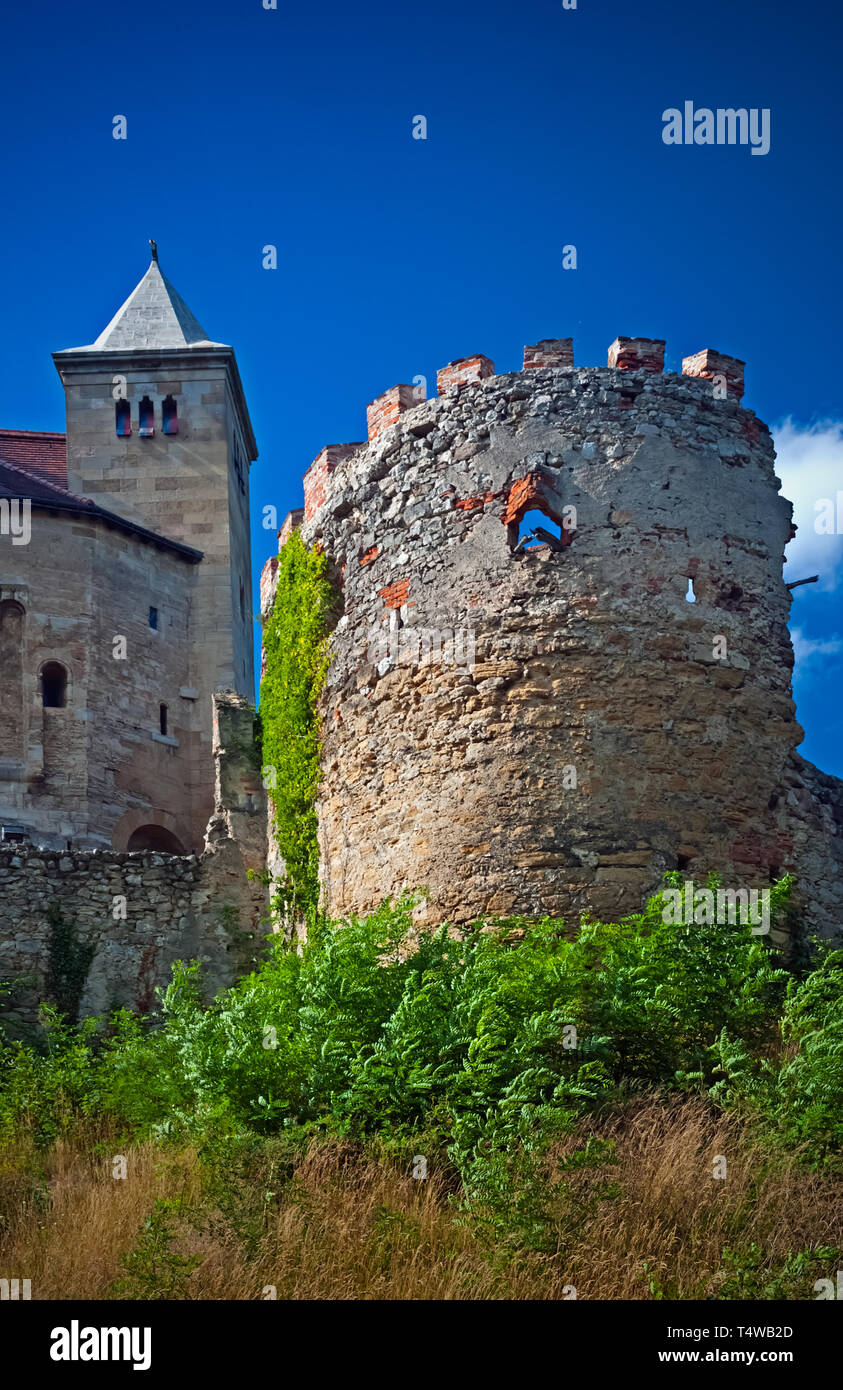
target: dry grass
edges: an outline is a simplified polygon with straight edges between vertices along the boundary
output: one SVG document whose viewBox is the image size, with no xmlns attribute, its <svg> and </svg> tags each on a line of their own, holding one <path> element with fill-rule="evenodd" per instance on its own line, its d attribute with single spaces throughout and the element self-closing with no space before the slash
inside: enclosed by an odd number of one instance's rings
<svg viewBox="0 0 843 1390">
<path fill-rule="evenodd" d="M 345 1142 L 313 1144 L 271 1199 L 265 1199 L 267 1174 L 260 1166 L 230 1179 L 229 1201 L 211 1200 L 194 1150 L 166 1151 L 146 1143 L 127 1150 L 128 1178 L 116 1181 L 111 1174 L 112 1143 L 92 1132 L 58 1144 L 42 1163 L 43 1185 L 34 1179 L 36 1156 L 24 1146 L 0 1155 L 0 1276 L 31 1278 L 33 1298 L 106 1298 L 158 1197 L 177 1198 L 183 1213 L 174 1250 L 197 1255 L 200 1262 L 185 1284 L 190 1299 L 260 1299 L 269 1285 L 282 1300 L 562 1299 L 571 1284 L 581 1299 L 716 1298 L 723 1280 L 723 1250 L 759 1246 L 762 1271 L 779 1271 L 790 1252 L 843 1245 L 843 1183 L 800 1167 L 793 1155 L 771 1155 L 747 1123 L 714 1112 L 703 1102 L 644 1099 L 587 1126 L 616 1145 L 615 1161 L 570 1176 L 559 1190 L 559 1253 L 504 1260 L 489 1254 L 455 1218 L 443 1176 L 433 1172 L 425 1183 Z M 815 1270 L 790 1296 L 811 1298 L 813 1279 L 833 1271 Z M 716 1155 L 726 1156 L 727 1179 L 712 1177 Z M 615 1195 L 601 1195 L 607 1180 L 615 1185 Z M 91 1156 L 96 1142 L 105 1156 Z"/>
<path fill-rule="evenodd" d="M 4 1154 L 0 1171 L 0 1274 L 31 1279 L 33 1299 L 107 1298 L 110 1283 L 119 1272 L 120 1257 L 131 1248 L 156 1198 L 181 1190 L 193 1198 L 199 1193 L 195 1153 L 188 1151 L 166 1158 L 150 1143 L 117 1150 L 103 1141 L 102 1134 L 82 1131 L 72 1140 L 61 1140 L 42 1158 L 25 1145 Z M 112 1177 L 112 1157 L 119 1152 L 127 1158 L 127 1178 Z"/>
<path fill-rule="evenodd" d="M 274 1287 L 278 1299 L 326 1299 L 452 1300 L 536 1297 L 539 1284 L 551 1297 L 559 1278 L 546 1262 L 533 1258 L 522 1271 L 495 1272 L 468 1230 L 456 1224 L 441 1178 L 433 1174 L 424 1182 L 416 1181 L 390 1166 L 339 1145 L 314 1147 L 301 1162 L 281 1210 L 274 1214 L 251 1261 L 238 1260 L 235 1237 L 221 1238 L 192 1277 L 196 1298 L 240 1300 L 261 1297 L 266 1286 Z"/>
<path fill-rule="evenodd" d="M 794 1152 L 772 1154 L 762 1135 L 739 1118 L 717 1112 L 700 1099 L 674 1103 L 645 1099 L 604 1120 L 594 1129 L 616 1143 L 617 1164 L 581 1177 L 583 1187 L 612 1175 L 623 1195 L 587 1218 L 566 1256 L 569 1275 L 581 1298 L 651 1298 L 650 1278 L 667 1298 L 717 1298 L 724 1249 L 747 1250 L 753 1243 L 762 1249 L 765 1268 L 780 1269 L 790 1252 L 843 1245 L 843 1182 L 807 1170 Z M 716 1157 L 726 1159 L 726 1178 L 713 1177 Z"/>
</svg>

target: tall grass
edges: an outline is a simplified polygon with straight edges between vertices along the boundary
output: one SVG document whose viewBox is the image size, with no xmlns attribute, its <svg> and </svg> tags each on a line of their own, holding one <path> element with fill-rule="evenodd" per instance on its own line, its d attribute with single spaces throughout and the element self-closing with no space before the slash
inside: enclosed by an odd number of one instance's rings
<svg viewBox="0 0 843 1390">
<path fill-rule="evenodd" d="M 47 1012 L 43 1047 L 0 1044 L 0 1276 L 31 1279 L 34 1298 L 261 1298 L 269 1288 L 280 1298 L 519 1298 L 566 1299 L 812 1298 L 815 1280 L 833 1276 L 843 1260 L 843 951 L 821 951 L 803 979 L 793 978 L 746 925 L 666 922 L 658 894 L 642 913 L 619 924 L 583 923 L 575 936 L 561 922 L 515 920 L 416 937 L 410 901 L 386 905 L 365 921 L 320 925 L 301 952 L 277 942 L 260 969 L 211 1001 L 203 1000 L 198 967 L 178 965 L 154 1023 L 126 1012 L 74 1026 Z M 774 891 L 780 907 L 788 897 L 786 881 Z"/>
<path fill-rule="evenodd" d="M 619 1299 L 764 1298 L 813 1299 L 816 1279 L 835 1276 L 843 1246 L 843 1181 L 800 1164 L 798 1154 L 773 1154 L 755 1126 L 740 1118 L 716 1113 L 701 1097 L 672 1101 L 644 1095 L 593 1119 L 557 1147 L 549 1162 L 564 1162 L 591 1132 L 612 1145 L 604 1164 L 574 1172 L 557 1190 L 552 1204 L 556 1246 L 551 1252 L 517 1249 L 483 1238 L 459 1213 L 452 1169 L 432 1167 L 425 1181 L 412 1178 L 412 1161 L 347 1139 L 319 1137 L 293 1149 L 262 1138 L 220 1169 L 217 1155 L 204 1165 L 196 1148 L 144 1143 L 127 1147 L 127 1178 L 113 1177 L 112 1144 L 102 1134 L 80 1131 L 43 1153 L 8 1154 L 0 1185 L 0 1269 L 32 1280 L 33 1299 L 170 1298 L 204 1300 L 306 1299 L 507 1300 Z M 726 1156 L 726 1178 L 713 1178 L 716 1156 Z"/>
</svg>

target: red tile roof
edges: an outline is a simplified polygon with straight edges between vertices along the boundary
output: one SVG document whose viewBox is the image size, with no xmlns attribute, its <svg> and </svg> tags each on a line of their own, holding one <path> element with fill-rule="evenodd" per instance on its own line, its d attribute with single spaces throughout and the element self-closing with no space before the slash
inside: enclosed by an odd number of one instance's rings
<svg viewBox="0 0 843 1390">
<path fill-rule="evenodd" d="M 92 500 L 74 495 L 55 484 L 39 478 L 31 471 L 20 468 L 0 458 L 0 498 L 29 500 L 31 507 L 54 513 L 63 512 L 77 516 L 87 516 L 162 547 L 174 551 L 192 563 L 198 563 L 204 557 L 202 552 L 143 527 L 101 507 Z M 0 432 L 0 449 L 4 448 L 3 432 Z"/>
<path fill-rule="evenodd" d="M 0 458 L 38 478 L 61 488 L 67 489 L 66 437 L 65 433 L 0 429 Z"/>
</svg>

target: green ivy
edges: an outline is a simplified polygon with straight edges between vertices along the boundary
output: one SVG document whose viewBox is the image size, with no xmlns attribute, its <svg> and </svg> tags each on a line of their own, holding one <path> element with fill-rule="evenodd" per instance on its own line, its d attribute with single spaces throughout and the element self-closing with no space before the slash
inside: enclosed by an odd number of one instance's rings
<svg viewBox="0 0 843 1390">
<path fill-rule="evenodd" d="M 295 911 L 313 914 L 319 897 L 316 797 L 319 782 L 321 746 L 318 705 L 328 665 L 328 628 L 334 600 L 324 553 L 307 547 L 295 531 L 279 553 L 277 595 L 264 627 L 265 671 L 261 682 L 260 717 L 264 779 L 273 810 L 273 818 L 285 870 L 281 895 Z"/>
<path fill-rule="evenodd" d="M 56 1005 L 59 1011 L 72 1023 L 77 1022 L 79 1006 L 90 966 L 96 951 L 95 943 L 80 939 L 75 924 L 64 919 L 60 906 L 56 903 L 49 908 L 47 914 L 50 932 L 48 946 L 48 964 L 45 983 L 47 997 Z"/>
</svg>

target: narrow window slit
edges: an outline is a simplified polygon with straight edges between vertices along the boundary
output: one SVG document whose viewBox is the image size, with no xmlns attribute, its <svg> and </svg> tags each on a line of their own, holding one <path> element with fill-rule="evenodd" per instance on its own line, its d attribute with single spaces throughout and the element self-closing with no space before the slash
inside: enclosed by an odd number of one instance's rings
<svg viewBox="0 0 843 1390">
<path fill-rule="evenodd" d="M 116 434 L 119 437 L 126 437 L 130 436 L 132 432 L 131 421 L 131 408 L 128 400 L 122 398 L 117 400 L 115 408 Z"/>
<path fill-rule="evenodd" d="M 165 435 L 178 435 L 178 423 L 177 404 L 173 396 L 169 395 L 164 398 L 162 409 L 162 433 Z"/>
<path fill-rule="evenodd" d="M 42 705 L 46 708 L 63 708 L 66 704 L 67 671 L 59 662 L 47 662 L 42 670 L 40 682 L 41 686 Z"/>
</svg>

